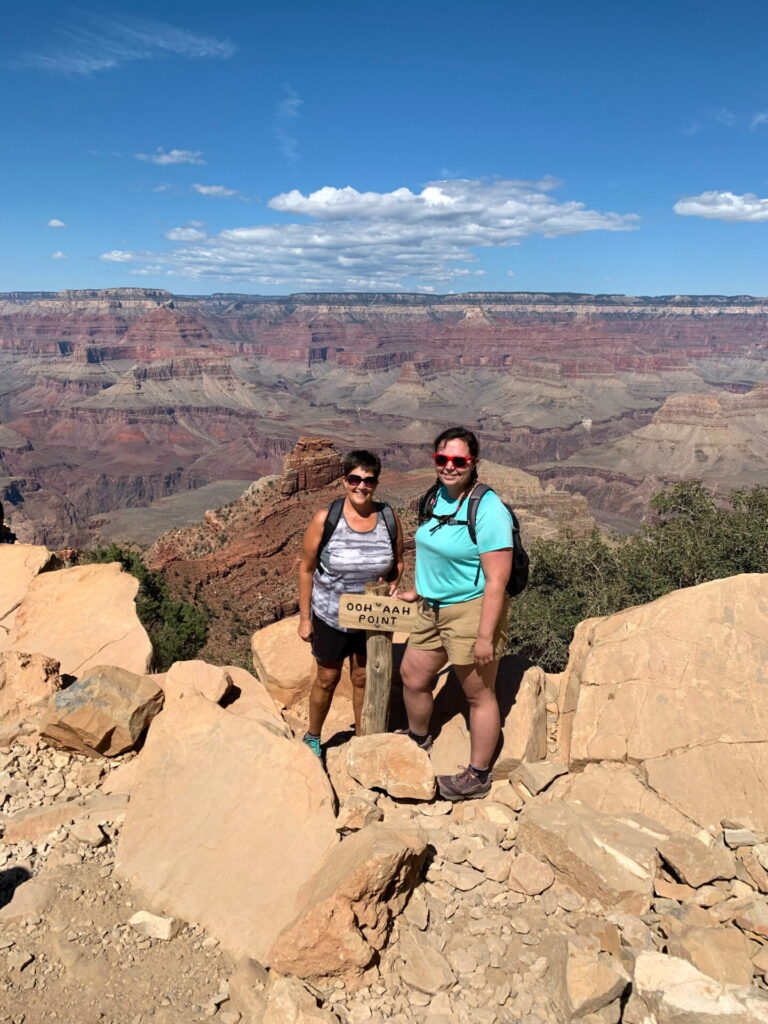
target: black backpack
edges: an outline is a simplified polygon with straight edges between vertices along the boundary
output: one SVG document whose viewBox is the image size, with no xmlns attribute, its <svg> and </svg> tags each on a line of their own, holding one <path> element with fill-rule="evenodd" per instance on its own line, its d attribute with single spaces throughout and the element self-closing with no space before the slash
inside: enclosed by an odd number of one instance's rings
<svg viewBox="0 0 768 1024">
<path fill-rule="evenodd" d="M 322 554 L 333 534 L 341 517 L 345 499 L 344 497 L 338 497 L 328 507 L 328 514 L 324 523 L 322 536 L 317 552 L 317 571 L 321 574 L 326 571 L 321 559 Z M 394 579 L 397 573 L 396 556 L 397 524 L 394 513 L 390 505 L 384 502 L 374 502 L 375 510 L 382 514 L 392 546 L 393 558 L 395 562 L 389 576 Z"/>
<path fill-rule="evenodd" d="M 513 534 L 513 568 L 506 586 L 506 593 L 512 597 L 519 595 L 528 584 L 530 559 L 521 541 L 519 521 L 514 511 L 507 503 L 502 502 L 512 518 Z M 472 543 L 477 545 L 476 522 L 478 505 L 484 495 L 493 490 L 487 484 L 477 483 L 467 503 L 467 520 L 460 520 L 449 518 L 444 520 L 444 525 L 466 525 Z M 420 499 L 418 507 L 419 526 L 433 517 L 433 511 L 440 485 L 437 481 Z"/>
</svg>

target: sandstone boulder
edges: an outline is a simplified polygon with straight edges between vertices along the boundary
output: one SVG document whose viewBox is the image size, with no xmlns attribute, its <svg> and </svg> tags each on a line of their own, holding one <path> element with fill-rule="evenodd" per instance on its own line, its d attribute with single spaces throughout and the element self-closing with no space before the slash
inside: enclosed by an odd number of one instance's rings
<svg viewBox="0 0 768 1024">
<path fill-rule="evenodd" d="M 561 881 L 586 898 L 595 898 L 607 908 L 639 915 L 648 911 L 652 897 L 654 876 L 658 865 L 657 839 L 627 822 L 602 814 L 576 801 L 554 800 L 548 803 L 534 801 L 526 806 L 520 816 L 517 838 L 519 848 L 550 864 Z"/>
<path fill-rule="evenodd" d="M 399 950 L 405 962 L 401 970 L 401 978 L 406 985 L 428 995 L 434 995 L 454 984 L 456 979 L 448 960 L 436 949 L 409 933 L 401 942 Z"/>
<path fill-rule="evenodd" d="M 768 996 L 756 988 L 722 984 L 703 974 L 686 961 L 659 953 L 640 952 L 635 964 L 632 995 L 625 1010 L 623 1020 L 628 1024 L 753 1024 L 768 1024 Z"/>
<path fill-rule="evenodd" d="M 97 665 L 108 664 L 141 674 L 148 672 L 152 656 L 151 643 L 137 616 L 134 602 L 139 584 L 137 579 L 124 571 L 118 563 L 84 565 L 38 575 L 31 580 L 24 596 L 16 611 L 13 624 L 8 634 L 0 636 L 0 650 L 16 650 L 47 655 L 60 661 L 60 673 L 78 677 Z"/>
<path fill-rule="evenodd" d="M 546 677 L 539 667 L 527 668 L 523 660 L 510 656 L 501 658 L 496 688 L 502 719 L 502 732 L 499 749 L 492 768 L 492 778 L 504 780 L 519 763 L 543 760 L 547 754 L 546 700 L 545 695 Z M 469 752 L 468 706 L 457 678 L 452 671 L 441 676 L 435 691 L 435 707 L 431 727 L 435 737 L 431 755 L 435 774 L 450 774 L 456 772 L 459 765 L 468 764 Z"/>
<path fill-rule="evenodd" d="M 286 735 L 279 723 L 237 716 L 196 694 L 171 703 L 154 723 L 138 762 L 138 771 L 117 852 L 116 871 L 138 889 L 150 907 L 179 918 L 200 923 L 231 952 L 264 961 L 276 938 L 295 916 L 299 894 L 337 846 L 332 790 L 317 758 L 301 742 Z"/>
<path fill-rule="evenodd" d="M 385 944 L 394 916 L 401 912 L 419 877 L 426 852 L 426 844 L 417 834 L 402 832 L 377 822 L 343 840 L 305 885 L 295 901 L 299 912 L 276 939 L 267 960 L 278 971 L 306 978 L 361 973 Z"/>
<path fill-rule="evenodd" d="M 620 998 L 629 985 L 630 979 L 620 962 L 590 947 L 589 942 L 581 938 L 558 935 L 545 945 L 549 962 L 549 976 L 555 1003 L 566 1021 L 576 1020 L 598 1011 Z"/>
<path fill-rule="evenodd" d="M 315 676 L 315 664 L 310 645 L 297 636 L 298 616 L 290 616 L 264 627 L 253 634 L 251 644 L 254 669 L 257 677 L 274 699 L 287 707 L 291 707 L 308 694 Z M 346 663 L 336 693 L 351 696 L 351 684 Z"/>
<path fill-rule="evenodd" d="M 670 955 L 688 961 L 704 974 L 724 984 L 751 985 L 753 970 L 747 941 L 742 933 L 734 928 L 714 928 L 693 926 L 685 929 L 670 938 L 667 949 Z"/>
<path fill-rule="evenodd" d="M 35 730 L 40 715 L 48 699 L 60 689 L 59 662 L 40 654 L 30 654 L 14 651 L 0 654 L 0 745 L 8 745 L 18 736 Z"/>
<path fill-rule="evenodd" d="M 228 671 L 222 667 L 210 665 L 201 660 L 189 660 L 174 663 L 162 678 L 161 683 L 166 699 L 178 699 L 193 693 L 197 693 L 218 704 L 230 691 L 234 684 Z"/>
<path fill-rule="evenodd" d="M 691 887 L 697 888 L 710 882 L 720 879 L 727 880 L 733 878 L 737 872 L 733 855 L 725 848 L 715 848 L 706 845 L 698 839 L 682 833 L 676 833 L 663 840 L 658 847 L 659 852 L 676 877 Z"/>
<path fill-rule="evenodd" d="M 636 763 L 655 794 L 700 826 L 719 828 L 722 818 L 737 818 L 744 826 L 763 832 L 768 828 L 768 802 L 763 798 L 768 780 L 768 691 L 764 667 L 768 659 L 768 575 L 748 574 L 710 582 L 666 595 L 653 603 L 580 624 L 574 637 L 568 666 L 561 679 L 559 749 L 572 767 L 607 761 Z M 723 650 L 729 653 L 724 665 Z"/>
<path fill-rule="evenodd" d="M 367 789 L 382 789 L 394 798 L 404 799 L 431 800 L 435 793 L 435 777 L 429 755 L 407 736 L 386 733 L 361 737 L 353 737 L 347 746 L 345 769 L 350 776 Z"/>
<path fill-rule="evenodd" d="M 44 546 L 24 544 L 3 545 L 0 548 L 0 650 L 6 650 L 6 642 L 13 628 L 17 608 L 25 596 L 34 577 L 52 567 L 56 557 Z"/>
<path fill-rule="evenodd" d="M 538 895 L 550 887 L 556 878 L 549 864 L 545 863 L 524 850 L 512 862 L 508 878 L 510 888 L 514 891 L 530 896 Z"/>
<path fill-rule="evenodd" d="M 41 736 L 51 745 L 89 755 L 115 756 L 134 748 L 163 704 L 163 690 L 151 676 L 139 675 L 129 671 L 111 666 L 96 666 L 66 689 L 58 692 L 51 700 L 48 711 L 40 727 Z"/>
<path fill-rule="evenodd" d="M 634 767 L 626 764 L 606 762 L 588 764 L 583 771 L 571 773 L 556 780 L 543 796 L 543 800 L 556 799 L 577 800 L 605 814 L 638 813 L 657 822 L 673 832 L 682 832 L 692 835 L 706 834 L 701 828 L 647 786 Z"/>
</svg>

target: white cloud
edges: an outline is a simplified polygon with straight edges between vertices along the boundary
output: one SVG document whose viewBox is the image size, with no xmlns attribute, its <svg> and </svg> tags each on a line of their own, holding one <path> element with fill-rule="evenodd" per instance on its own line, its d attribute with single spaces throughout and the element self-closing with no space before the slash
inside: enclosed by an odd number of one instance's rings
<svg viewBox="0 0 768 1024">
<path fill-rule="evenodd" d="M 51 254 L 51 258 L 58 260 L 67 258 L 67 254 L 60 250 L 57 250 Z"/>
<path fill-rule="evenodd" d="M 86 77 L 98 72 L 114 69 L 131 62 L 160 59 L 172 56 L 191 59 L 227 59 L 234 54 L 235 48 L 230 42 L 205 35 L 197 34 L 158 21 L 123 18 L 117 19 L 93 13 L 82 19 L 78 23 L 61 25 L 58 30 L 58 44 L 45 52 L 25 54 L 10 63 L 10 67 Z"/>
<path fill-rule="evenodd" d="M 707 219 L 715 219 L 732 223 L 768 221 L 768 198 L 760 198 L 753 194 L 747 193 L 741 195 L 726 191 L 708 191 L 695 196 L 682 197 L 673 207 L 675 213 L 684 216 L 695 216 Z"/>
<path fill-rule="evenodd" d="M 280 151 L 290 165 L 295 165 L 299 159 L 299 151 L 298 142 L 292 131 L 292 124 L 299 116 L 303 101 L 289 84 L 283 84 L 283 97 L 276 106 L 274 122 L 274 132 Z"/>
<path fill-rule="evenodd" d="M 507 270 L 506 272 L 507 276 L 511 278 L 515 277 L 515 272 L 511 270 Z"/>
<path fill-rule="evenodd" d="M 751 119 L 750 123 L 750 127 L 754 130 L 767 124 L 768 124 L 768 112 L 761 111 L 754 114 Z"/>
<path fill-rule="evenodd" d="M 182 164 L 192 164 L 201 165 L 207 163 L 203 158 L 203 151 L 192 151 L 181 149 L 172 149 L 166 152 L 162 147 L 158 147 L 154 154 L 140 153 L 135 154 L 136 159 L 150 162 L 161 165 Z"/>
<path fill-rule="evenodd" d="M 196 183 L 191 186 L 193 191 L 205 196 L 218 197 L 222 198 L 233 197 L 242 198 L 238 191 L 221 185 L 212 185 L 208 186 Z"/>
<path fill-rule="evenodd" d="M 206 232 L 199 229 L 197 223 L 173 228 L 166 232 L 164 236 L 167 240 L 178 242 L 191 242 L 202 241 L 207 237 Z"/>
<path fill-rule="evenodd" d="M 220 280 L 270 286 L 285 286 L 299 290 L 445 289 L 454 281 L 481 270 L 479 255 L 485 248 L 516 246 L 532 234 L 549 238 L 595 230 L 622 231 L 636 229 L 639 219 L 636 215 L 595 211 L 576 201 L 561 201 L 549 193 L 558 185 L 552 178 L 542 182 L 459 180 L 432 182 L 416 193 L 405 187 L 387 193 L 361 192 L 353 188 L 324 187 L 306 196 L 296 190 L 273 197 L 269 207 L 300 220 L 230 228 L 204 240 L 184 242 L 164 253 L 119 254 L 123 257 L 159 264 L 178 275 L 195 280 Z"/>
<path fill-rule="evenodd" d="M 47 226 L 51 228 L 62 228 L 66 227 L 66 223 L 56 218 L 52 218 L 47 222 Z"/>
<path fill-rule="evenodd" d="M 107 262 L 115 262 L 119 263 L 126 262 L 130 262 L 136 259 L 136 255 L 130 252 L 121 250 L 113 250 L 99 256 L 100 259 Z"/>
</svg>

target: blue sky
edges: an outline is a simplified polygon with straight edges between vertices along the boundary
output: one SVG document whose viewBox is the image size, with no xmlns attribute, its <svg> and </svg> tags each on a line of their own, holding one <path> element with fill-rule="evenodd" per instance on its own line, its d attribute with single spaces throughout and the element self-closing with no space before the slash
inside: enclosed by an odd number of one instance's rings
<svg viewBox="0 0 768 1024">
<path fill-rule="evenodd" d="M 755 2 L 522 2 L 513 0 L 350 2 L 101 3 L 99 7 L 30 0 L 5 11 L 0 50 L 0 104 L 4 151 L 0 166 L 0 291 L 137 285 L 184 293 L 355 290 L 459 291 L 528 290 L 663 294 L 687 293 L 768 294 L 768 8 Z"/>
</svg>

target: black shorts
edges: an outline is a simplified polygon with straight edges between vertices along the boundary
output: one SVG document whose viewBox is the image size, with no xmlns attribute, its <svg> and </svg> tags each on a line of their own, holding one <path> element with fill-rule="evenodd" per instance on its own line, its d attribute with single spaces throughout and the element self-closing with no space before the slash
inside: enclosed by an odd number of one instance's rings
<svg viewBox="0 0 768 1024">
<path fill-rule="evenodd" d="M 332 627 L 312 613 L 312 638 L 311 647 L 313 656 L 320 662 L 342 662 L 350 655 L 356 654 L 364 659 L 366 655 L 366 631 L 358 630 L 347 632 Z"/>
</svg>

